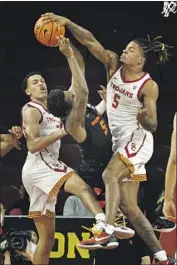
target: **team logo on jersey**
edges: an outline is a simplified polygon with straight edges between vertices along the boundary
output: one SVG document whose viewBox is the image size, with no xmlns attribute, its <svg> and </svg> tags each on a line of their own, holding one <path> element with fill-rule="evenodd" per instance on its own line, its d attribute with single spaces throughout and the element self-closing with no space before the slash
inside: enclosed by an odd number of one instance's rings
<svg viewBox="0 0 177 265">
<path fill-rule="evenodd" d="M 132 151 L 136 151 L 136 144 L 135 143 L 131 143 L 131 149 Z"/>
</svg>

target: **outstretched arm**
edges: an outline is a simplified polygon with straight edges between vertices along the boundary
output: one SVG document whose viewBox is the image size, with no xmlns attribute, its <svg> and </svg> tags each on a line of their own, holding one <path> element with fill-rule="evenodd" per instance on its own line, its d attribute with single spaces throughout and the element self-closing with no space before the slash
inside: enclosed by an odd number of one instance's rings
<svg viewBox="0 0 177 265">
<path fill-rule="evenodd" d="M 70 42 L 70 45 L 73 51 L 74 55 L 75 58 L 83 74 L 85 74 L 85 64 L 84 59 L 79 50 Z"/>
<path fill-rule="evenodd" d="M 100 61 L 105 65 L 106 69 L 111 70 L 112 68 L 113 61 L 117 61 L 118 63 L 118 57 L 115 53 L 113 58 L 110 57 L 108 51 L 102 46 L 100 42 L 98 42 L 91 32 L 74 23 L 68 19 L 64 17 L 55 15 L 56 14 L 51 13 L 47 13 L 43 15 L 42 14 L 43 20 L 44 22 L 53 21 L 57 21 L 61 26 L 65 26 L 81 44 L 87 47 L 92 54 Z"/>
<path fill-rule="evenodd" d="M 85 63 L 83 57 L 78 49 L 70 42 L 70 46 L 73 52 L 73 54 L 81 71 L 83 74 L 84 76 L 85 74 Z M 78 92 L 74 90 L 76 86 L 74 86 L 74 80 L 72 75 L 71 87 L 70 85 L 69 91 L 73 91 L 71 92 L 76 93 Z M 81 92 L 82 94 L 82 91 Z"/>
<path fill-rule="evenodd" d="M 66 129 L 69 134 L 78 142 L 82 142 L 84 141 L 86 137 L 86 133 L 85 128 L 81 125 L 83 125 L 84 118 L 86 110 L 86 106 L 88 99 L 88 89 L 86 81 L 84 75 L 83 71 L 80 68 L 76 59 L 74 55 L 74 53 L 70 45 L 70 41 L 64 37 L 60 37 L 60 39 L 58 42 L 60 51 L 65 55 L 69 65 L 72 75 L 72 84 L 70 89 L 74 92 L 75 96 L 73 100 L 73 104 L 72 109 L 69 114 L 66 120 Z"/>
</svg>

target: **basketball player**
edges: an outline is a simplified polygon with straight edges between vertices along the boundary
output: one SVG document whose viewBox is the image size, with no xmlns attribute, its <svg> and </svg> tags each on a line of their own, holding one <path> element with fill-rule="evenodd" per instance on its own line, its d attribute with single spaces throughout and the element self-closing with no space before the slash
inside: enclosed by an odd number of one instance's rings
<svg viewBox="0 0 177 265">
<path fill-rule="evenodd" d="M 173 130 L 171 140 L 171 149 L 169 158 L 166 171 L 165 188 L 165 192 L 164 203 L 163 212 L 166 218 L 170 220 L 171 221 L 176 221 L 176 209 L 173 197 L 176 184 L 176 115 L 175 113 L 173 124 Z"/>
<path fill-rule="evenodd" d="M 17 126 L 13 126 L 9 132 L 9 134 L 0 134 L 0 157 L 4 157 L 7 153 L 15 147 L 16 148 L 20 150 L 20 146 L 19 139 L 23 136 L 21 128 Z"/>
<path fill-rule="evenodd" d="M 112 147 L 111 136 L 109 128 L 106 121 L 102 116 L 106 109 L 106 90 L 102 85 L 100 90 L 98 92 L 102 100 L 98 105 L 94 107 L 93 105 L 87 104 L 86 113 L 84 119 L 85 139 L 76 137 L 75 135 L 79 135 L 80 130 L 79 126 L 75 126 L 75 118 L 79 113 L 79 108 L 71 108 L 64 100 L 63 95 L 65 89 L 59 86 L 58 89 L 51 90 L 48 97 L 48 109 L 54 116 L 58 117 L 62 117 L 63 120 L 66 120 L 66 125 L 67 131 L 79 144 L 82 150 L 81 155 L 81 163 L 78 169 L 79 174 L 92 188 L 96 186 L 101 188 L 103 184 L 102 178 L 102 174 L 108 163 L 112 155 Z M 129 238 L 134 235 L 134 231 L 127 227 L 119 225 L 120 226 L 115 227 L 115 234 L 117 238 Z M 76 47 L 72 46 L 76 59 L 81 70 L 85 75 L 85 64 L 82 56 Z M 75 91 L 76 98 L 81 93 L 80 89 Z M 101 244 L 99 248 L 102 248 Z"/>
<path fill-rule="evenodd" d="M 58 159 L 60 146 L 60 139 L 68 134 L 65 129 L 60 119 L 48 112 L 47 107 L 47 96 L 48 98 L 47 86 L 43 77 L 41 74 L 33 72 L 27 75 L 22 84 L 24 90 L 31 100 L 23 107 L 22 112 L 24 134 L 26 135 L 27 145 L 29 151 L 22 172 L 22 177 L 23 183 L 30 197 L 30 202 L 29 217 L 33 218 L 39 235 L 39 241 L 34 255 L 33 264 L 48 264 L 50 253 L 54 243 L 55 223 L 55 207 L 57 195 L 62 185 L 64 186 L 64 190 L 79 197 L 85 205 L 95 217 L 96 221 L 103 222 L 105 217 L 99 204 L 95 199 L 90 188 L 77 174 L 74 170 L 68 167 Z M 75 126 L 80 126 L 80 131 L 75 136 L 76 140 L 80 141 L 85 138 L 85 132 L 80 125 L 85 113 L 86 104 L 88 97 L 88 91 L 86 82 L 84 76 L 79 68 L 68 40 L 63 37 L 58 41 L 60 50 L 66 57 L 72 73 L 72 83 L 70 91 L 64 92 L 63 96 L 69 105 L 73 102 L 73 107 L 79 109 L 80 113 L 75 119 Z M 76 98 L 73 93 L 77 88 L 80 89 L 80 96 Z M 119 244 L 115 241 L 116 246 Z"/>
<path fill-rule="evenodd" d="M 161 264 L 170 264 L 167 257 L 166 253 L 162 248 L 156 237 L 150 224 L 138 207 L 137 198 L 140 181 L 146 181 L 146 176 L 145 165 L 151 157 L 153 152 L 153 138 L 152 133 L 157 129 L 157 121 L 156 104 L 158 97 L 158 86 L 146 71 L 154 65 L 166 62 L 168 58 L 167 45 L 157 40 L 152 41 L 144 39 L 134 39 L 128 44 L 120 58 L 120 63 L 117 54 L 108 52 L 95 38 L 92 33 L 77 25 L 65 17 L 57 16 L 51 13 L 43 14 L 43 22 L 53 21 L 57 21 L 61 26 L 64 25 L 80 43 L 87 47 L 94 56 L 104 64 L 107 70 L 109 78 L 107 88 L 107 112 L 109 124 L 112 136 L 114 154 L 103 174 L 106 192 L 106 223 L 110 224 L 103 229 L 106 233 L 112 235 L 114 229 L 113 224 L 118 206 L 127 217 L 139 235 L 147 244 Z M 87 245 L 88 250 L 99 238 L 100 242 L 104 242 L 105 233 L 99 233 L 93 240 L 79 243 L 84 246 Z"/>
</svg>

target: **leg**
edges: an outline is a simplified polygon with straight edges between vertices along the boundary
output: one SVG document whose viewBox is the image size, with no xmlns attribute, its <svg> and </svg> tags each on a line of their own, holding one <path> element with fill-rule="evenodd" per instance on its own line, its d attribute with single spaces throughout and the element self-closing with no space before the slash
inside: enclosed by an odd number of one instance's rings
<svg viewBox="0 0 177 265">
<path fill-rule="evenodd" d="M 33 259 L 33 264 L 37 264 L 48 265 L 49 263 L 50 252 L 51 252 L 54 243 L 55 225 L 55 219 L 50 218 L 46 216 L 42 216 L 34 219 L 35 225 L 37 229 L 39 235 L 39 239 Z"/>
<path fill-rule="evenodd" d="M 96 201 L 95 196 L 91 188 L 80 178 L 78 174 L 75 173 L 71 178 L 67 180 L 64 186 L 64 189 L 65 191 L 75 195 L 80 198 L 85 206 L 89 209 L 91 213 L 95 216 L 100 213 L 104 213 L 103 212 L 98 202 Z"/>
<path fill-rule="evenodd" d="M 135 229 L 138 234 L 141 238 L 148 246 L 150 249 L 154 254 L 160 251 L 161 252 L 162 251 L 163 253 L 160 254 L 160 256 L 159 260 L 167 260 L 166 254 L 163 252 L 160 244 L 155 235 L 151 225 L 147 219 L 143 214 L 139 208 L 138 205 L 137 200 L 139 185 L 139 183 L 130 181 L 132 182 L 122 182 L 120 187 L 121 193 L 121 202 L 120 207 L 122 211 L 127 217 Z"/>
<path fill-rule="evenodd" d="M 119 206 L 121 198 L 120 195 L 120 180 L 124 178 L 125 177 L 129 176 L 130 173 L 129 170 L 122 160 L 120 159 L 119 154 L 114 154 L 111 159 L 106 169 L 104 170 L 103 175 L 103 180 L 105 185 L 106 203 L 106 223 L 113 225 L 114 223 L 117 212 L 117 210 Z"/>
</svg>

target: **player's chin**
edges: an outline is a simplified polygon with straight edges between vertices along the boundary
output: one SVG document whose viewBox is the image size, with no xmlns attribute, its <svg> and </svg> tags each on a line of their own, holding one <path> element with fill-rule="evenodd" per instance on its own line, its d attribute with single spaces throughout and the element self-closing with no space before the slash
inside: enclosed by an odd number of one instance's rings
<svg viewBox="0 0 177 265">
<path fill-rule="evenodd" d="M 126 59 L 124 57 L 120 57 L 120 62 L 125 63 L 126 63 Z"/>
</svg>

